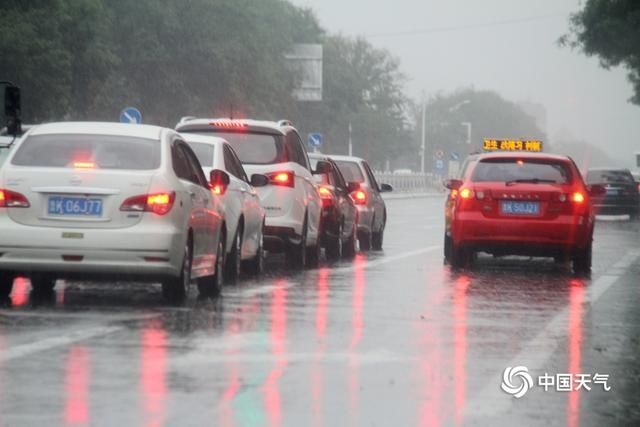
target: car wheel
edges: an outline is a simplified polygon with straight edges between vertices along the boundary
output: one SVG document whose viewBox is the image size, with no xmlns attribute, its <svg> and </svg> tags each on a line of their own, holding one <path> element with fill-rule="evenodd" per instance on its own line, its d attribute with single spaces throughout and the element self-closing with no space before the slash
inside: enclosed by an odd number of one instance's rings
<svg viewBox="0 0 640 427">
<path fill-rule="evenodd" d="M 293 244 L 288 248 L 286 257 L 287 263 L 291 268 L 296 269 L 302 269 L 306 266 L 307 260 L 307 253 L 306 248 L 308 229 L 307 222 L 306 217 L 303 224 L 301 240 L 297 245 Z"/>
<path fill-rule="evenodd" d="M 197 281 L 198 291 L 201 296 L 206 296 L 210 297 L 217 296 L 221 293 L 224 282 L 225 258 L 224 260 L 225 248 L 225 242 L 222 236 L 219 240 L 216 255 L 215 275 L 198 278 Z"/>
<path fill-rule="evenodd" d="M 249 273 L 253 275 L 258 276 L 262 274 L 264 270 L 264 261 L 265 257 L 264 250 L 264 236 L 263 232 L 264 228 L 264 223 L 261 230 L 257 251 L 255 255 L 252 259 L 247 262 L 246 266 Z"/>
<path fill-rule="evenodd" d="M 584 248 L 579 250 L 575 255 L 573 259 L 573 269 L 576 274 L 589 274 L 591 270 L 592 264 L 592 244 L 591 242 Z"/>
<path fill-rule="evenodd" d="M 43 294 L 49 294 L 53 292 L 56 282 L 56 278 L 50 275 L 46 274 L 34 274 L 30 279 L 32 289 L 34 293 Z"/>
<path fill-rule="evenodd" d="M 239 278 L 241 271 L 241 261 L 242 239 L 242 229 L 240 225 L 239 225 L 233 240 L 233 244 L 228 257 L 225 263 L 225 271 L 224 275 L 227 280 L 231 283 L 235 283 Z"/>
<path fill-rule="evenodd" d="M 13 284 L 14 278 L 13 274 L 5 272 L 0 272 L 0 300 L 4 300 L 8 299 L 12 291 Z"/>
<path fill-rule="evenodd" d="M 382 250 L 383 246 L 384 231 L 385 229 L 386 221 L 381 225 L 381 229 L 377 232 L 372 233 L 372 238 L 371 236 L 372 244 L 372 248 L 377 251 L 378 251 Z"/>
<path fill-rule="evenodd" d="M 467 248 L 457 246 L 454 244 L 452 244 L 451 251 L 451 258 L 450 263 L 453 268 L 463 268 L 469 266 L 472 262 L 474 255 L 473 251 Z"/>
<path fill-rule="evenodd" d="M 444 239 L 444 256 L 445 262 L 451 264 L 452 262 L 453 255 L 452 250 L 453 244 L 451 236 L 449 236 L 445 234 Z"/>
<path fill-rule="evenodd" d="M 352 232 L 348 240 L 343 245 L 342 250 L 343 258 L 348 259 L 352 259 L 355 257 L 357 250 L 357 227 L 355 223 L 354 223 Z"/>
<path fill-rule="evenodd" d="M 359 247 L 360 251 L 367 251 L 371 250 L 372 244 L 372 233 L 370 232 L 365 231 L 360 233 L 359 238 Z"/>
<path fill-rule="evenodd" d="M 330 239 L 325 249 L 326 256 L 329 261 L 335 261 L 339 260 L 342 256 L 342 243 L 343 225 L 342 221 L 338 224 L 337 235 L 335 239 Z"/>
<path fill-rule="evenodd" d="M 320 240 L 319 234 L 315 244 L 311 246 L 306 249 L 307 254 L 306 255 L 306 268 L 314 268 L 318 267 L 321 255 L 321 251 Z"/>
<path fill-rule="evenodd" d="M 179 303 L 185 300 L 188 293 L 191 282 L 191 268 L 192 260 L 191 239 L 188 239 L 185 245 L 180 273 L 178 277 L 172 277 L 165 279 L 162 283 L 162 291 L 165 301 L 172 303 Z"/>
</svg>

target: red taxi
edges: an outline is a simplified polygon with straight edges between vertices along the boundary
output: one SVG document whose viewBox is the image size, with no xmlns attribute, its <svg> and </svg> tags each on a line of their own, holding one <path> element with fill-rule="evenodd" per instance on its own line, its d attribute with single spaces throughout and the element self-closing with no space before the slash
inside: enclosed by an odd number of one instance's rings
<svg viewBox="0 0 640 427">
<path fill-rule="evenodd" d="M 454 268 L 470 264 L 476 252 L 485 252 L 497 256 L 516 255 L 552 257 L 558 262 L 571 259 L 575 273 L 588 273 L 591 268 L 594 217 L 590 197 L 605 192 L 601 186 L 586 186 L 579 171 L 572 159 L 566 156 L 524 152 L 493 152 L 470 156 L 458 179 L 451 179 L 444 184 L 450 191 L 445 208 L 446 225 L 445 234 L 445 258 Z"/>
</svg>

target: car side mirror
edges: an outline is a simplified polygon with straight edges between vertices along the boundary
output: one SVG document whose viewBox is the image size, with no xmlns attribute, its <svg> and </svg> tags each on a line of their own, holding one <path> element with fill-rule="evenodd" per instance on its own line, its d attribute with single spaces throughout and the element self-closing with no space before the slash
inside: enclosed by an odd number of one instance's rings
<svg viewBox="0 0 640 427">
<path fill-rule="evenodd" d="M 589 195 L 594 196 L 601 196 L 605 195 L 607 191 L 605 187 L 602 185 L 596 184 L 591 185 L 587 186 L 587 188 Z"/>
<path fill-rule="evenodd" d="M 359 190 L 360 188 L 360 184 L 357 182 L 350 182 L 347 184 L 347 188 L 349 193 L 352 193 Z"/>
<path fill-rule="evenodd" d="M 393 191 L 393 187 L 389 184 L 383 183 L 381 183 L 380 188 L 380 192 L 391 192 Z"/>
<path fill-rule="evenodd" d="M 217 169 L 215 169 L 210 172 L 210 179 L 209 184 L 215 194 L 220 195 L 225 193 L 230 183 L 230 178 L 228 174 L 224 171 Z"/>
<path fill-rule="evenodd" d="M 10 85 L 5 87 L 4 98 L 4 111 L 7 130 L 7 134 L 16 136 L 22 133 L 21 126 L 21 101 L 20 88 L 12 85 Z"/>
<path fill-rule="evenodd" d="M 312 173 L 316 175 L 328 174 L 330 173 L 332 168 L 331 163 L 321 160 L 319 161 L 318 161 L 315 169 Z"/>
<path fill-rule="evenodd" d="M 266 175 L 260 174 L 252 174 L 250 180 L 250 184 L 254 187 L 263 187 L 269 184 L 269 179 Z"/>
<path fill-rule="evenodd" d="M 457 190 L 463 185 L 463 181 L 458 179 L 449 179 L 444 182 L 444 185 L 447 189 L 452 190 Z"/>
</svg>

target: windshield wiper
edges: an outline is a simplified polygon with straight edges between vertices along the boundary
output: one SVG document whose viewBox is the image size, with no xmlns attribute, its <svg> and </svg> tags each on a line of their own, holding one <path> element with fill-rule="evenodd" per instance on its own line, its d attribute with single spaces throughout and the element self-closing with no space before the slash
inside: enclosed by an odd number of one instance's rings
<svg viewBox="0 0 640 427">
<path fill-rule="evenodd" d="M 546 179 L 530 178 L 532 179 L 517 179 L 504 182 L 506 186 L 510 186 L 521 183 L 530 183 L 534 184 L 545 183 L 558 183 L 554 180 Z"/>
</svg>

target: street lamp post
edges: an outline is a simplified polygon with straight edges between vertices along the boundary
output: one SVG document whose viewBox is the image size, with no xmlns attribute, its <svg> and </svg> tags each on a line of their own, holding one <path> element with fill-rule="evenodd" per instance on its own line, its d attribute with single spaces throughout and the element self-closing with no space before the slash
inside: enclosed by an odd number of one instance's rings
<svg viewBox="0 0 640 427">
<path fill-rule="evenodd" d="M 424 174 L 425 172 L 425 160 L 426 138 L 426 132 L 425 128 L 426 124 L 426 98 L 423 93 L 422 102 L 422 115 L 421 138 L 421 149 L 420 153 L 421 163 L 421 173 Z"/>
<path fill-rule="evenodd" d="M 461 125 L 466 127 L 467 133 L 467 137 L 466 141 L 467 145 L 470 145 L 471 143 L 471 138 L 472 126 L 471 122 L 462 122 Z"/>
</svg>

